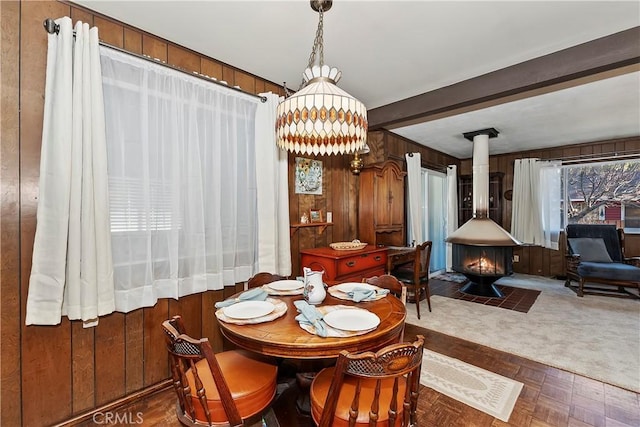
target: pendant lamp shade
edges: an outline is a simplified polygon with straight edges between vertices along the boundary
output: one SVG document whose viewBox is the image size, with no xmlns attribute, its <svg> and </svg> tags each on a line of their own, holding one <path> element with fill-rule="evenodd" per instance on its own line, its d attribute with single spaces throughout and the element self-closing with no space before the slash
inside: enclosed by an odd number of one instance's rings
<svg viewBox="0 0 640 427">
<path fill-rule="evenodd" d="M 311 0 L 311 7 L 320 13 L 320 18 L 317 33 L 309 63 L 303 74 L 303 83 L 301 89 L 287 98 L 278 105 L 275 128 L 277 145 L 281 148 L 295 153 L 313 155 L 323 155 L 355 153 L 365 146 L 367 135 L 367 114 L 364 104 L 335 85 L 341 77 L 341 71 L 323 64 L 323 47 L 322 43 L 323 21 L 323 14 L 332 4 L 328 1 Z M 320 51 L 320 65 L 314 65 L 316 51 Z"/>
</svg>

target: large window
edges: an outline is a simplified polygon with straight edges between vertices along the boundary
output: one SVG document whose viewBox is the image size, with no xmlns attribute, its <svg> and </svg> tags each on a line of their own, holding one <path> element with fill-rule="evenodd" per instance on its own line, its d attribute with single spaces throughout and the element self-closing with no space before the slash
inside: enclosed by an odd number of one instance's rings
<svg viewBox="0 0 640 427">
<path fill-rule="evenodd" d="M 255 122 L 258 100 L 138 58 L 106 48 L 101 50 L 107 136 L 107 157 L 110 192 L 110 211 L 116 309 L 122 312 L 154 305 L 159 298 L 177 298 L 247 280 L 256 271 L 258 250 Z"/>
<path fill-rule="evenodd" d="M 564 167 L 565 196 L 565 224 L 588 223 L 614 224 L 629 233 L 640 233 L 640 160 L 624 161 L 575 165 Z"/>
</svg>

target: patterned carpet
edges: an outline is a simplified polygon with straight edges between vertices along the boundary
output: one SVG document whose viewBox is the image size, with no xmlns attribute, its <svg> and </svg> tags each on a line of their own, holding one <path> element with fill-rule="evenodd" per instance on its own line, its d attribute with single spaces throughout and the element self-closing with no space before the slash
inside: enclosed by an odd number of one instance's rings
<svg viewBox="0 0 640 427">
<path fill-rule="evenodd" d="M 541 291 L 535 303 L 527 313 L 510 310 L 497 310 L 484 304 L 480 304 L 433 295 L 431 299 L 432 313 L 425 310 L 421 319 L 417 319 L 414 303 L 407 305 L 407 323 L 424 327 L 428 329 L 500 350 L 636 392 L 640 392 L 640 371 L 637 364 L 640 359 L 640 305 L 637 300 L 595 296 L 581 298 L 565 286 L 563 281 L 514 273 L 514 277 L 501 278 L 499 283 L 510 287 Z"/>
</svg>

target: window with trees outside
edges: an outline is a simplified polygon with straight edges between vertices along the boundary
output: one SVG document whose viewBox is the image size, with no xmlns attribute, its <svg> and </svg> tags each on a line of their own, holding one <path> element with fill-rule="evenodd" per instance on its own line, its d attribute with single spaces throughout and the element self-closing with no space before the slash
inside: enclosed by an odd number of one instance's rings
<svg viewBox="0 0 640 427">
<path fill-rule="evenodd" d="M 581 223 L 586 224 L 613 224 L 629 233 L 640 233 L 640 160 L 624 161 L 564 166 L 565 198 L 565 224 Z"/>
</svg>

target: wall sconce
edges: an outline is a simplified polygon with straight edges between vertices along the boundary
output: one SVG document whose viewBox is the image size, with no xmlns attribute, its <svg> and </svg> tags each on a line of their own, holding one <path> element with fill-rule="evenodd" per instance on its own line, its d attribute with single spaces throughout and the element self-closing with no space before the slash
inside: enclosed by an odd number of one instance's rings
<svg viewBox="0 0 640 427">
<path fill-rule="evenodd" d="M 350 169 L 352 173 L 358 175 L 361 171 L 364 165 L 364 162 L 360 156 L 369 153 L 370 151 L 369 145 L 365 143 L 364 147 L 357 151 L 356 151 L 353 159 L 350 163 Z"/>
</svg>

